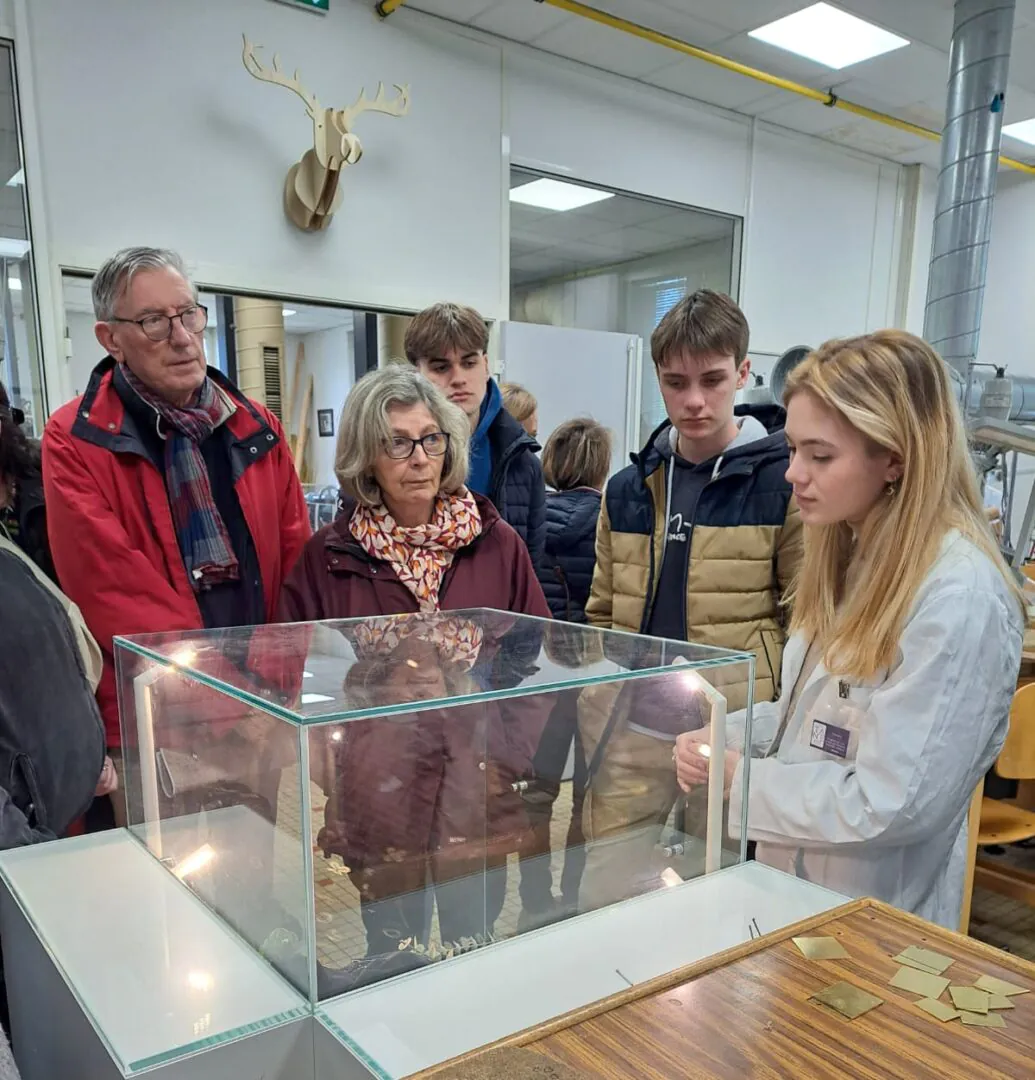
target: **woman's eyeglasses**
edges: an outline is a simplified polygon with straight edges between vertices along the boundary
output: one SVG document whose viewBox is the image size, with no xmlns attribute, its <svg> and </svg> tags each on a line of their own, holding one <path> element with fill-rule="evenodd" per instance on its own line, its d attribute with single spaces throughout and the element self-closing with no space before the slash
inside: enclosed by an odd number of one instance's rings
<svg viewBox="0 0 1035 1080">
<path fill-rule="evenodd" d="M 407 459 L 412 456 L 418 445 L 422 447 L 425 454 L 430 457 L 439 457 L 445 453 L 449 444 L 449 435 L 444 432 L 432 432 L 420 438 L 414 439 L 402 436 L 395 436 L 389 439 L 386 445 L 386 452 L 389 457 L 396 460 Z"/>
</svg>

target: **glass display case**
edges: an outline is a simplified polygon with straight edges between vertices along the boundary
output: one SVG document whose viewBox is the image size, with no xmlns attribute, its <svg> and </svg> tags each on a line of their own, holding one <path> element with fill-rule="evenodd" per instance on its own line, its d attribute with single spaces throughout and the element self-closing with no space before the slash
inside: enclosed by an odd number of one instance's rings
<svg viewBox="0 0 1035 1080">
<path fill-rule="evenodd" d="M 726 814 L 739 815 L 742 837 L 744 806 L 723 804 L 723 776 L 727 742 L 749 746 L 755 656 L 485 609 L 116 639 L 128 826 L 153 857 L 313 1003 L 490 947 L 498 942 L 675 885 L 745 860 L 745 841 L 730 841 Z M 699 729 L 708 780 L 685 792 L 677 785 L 672 754 L 678 733 Z"/>
</svg>

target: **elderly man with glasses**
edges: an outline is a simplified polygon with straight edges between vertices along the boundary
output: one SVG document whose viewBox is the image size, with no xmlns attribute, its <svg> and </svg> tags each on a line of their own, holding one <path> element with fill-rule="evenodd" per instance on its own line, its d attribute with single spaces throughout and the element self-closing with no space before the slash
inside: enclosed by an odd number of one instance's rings
<svg viewBox="0 0 1035 1080">
<path fill-rule="evenodd" d="M 248 399 L 218 371 L 207 367 L 202 339 L 208 316 L 179 256 L 172 251 L 139 247 L 117 252 L 99 271 L 92 284 L 96 337 L 108 355 L 96 366 L 84 395 L 55 412 L 43 438 L 43 472 L 53 559 L 62 588 L 77 603 L 103 651 L 105 664 L 98 695 L 110 749 L 120 745 L 117 695 L 112 660 L 112 636 L 263 624 L 275 614 L 282 583 L 311 533 L 304 498 L 280 423 L 266 408 Z"/>
</svg>

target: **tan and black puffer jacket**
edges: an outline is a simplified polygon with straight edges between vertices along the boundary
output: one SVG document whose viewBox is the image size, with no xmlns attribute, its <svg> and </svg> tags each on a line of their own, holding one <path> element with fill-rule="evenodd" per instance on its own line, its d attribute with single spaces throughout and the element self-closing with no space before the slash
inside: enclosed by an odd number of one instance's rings
<svg viewBox="0 0 1035 1080">
<path fill-rule="evenodd" d="M 802 553 L 802 526 L 786 475 L 790 453 L 783 433 L 784 410 L 776 406 L 739 406 L 737 416 L 751 416 L 765 424 L 769 435 L 724 453 L 700 496 L 692 528 L 687 583 L 685 641 L 753 653 L 756 659 L 754 702 L 777 699 L 787 613 L 780 602 L 798 569 Z M 664 549 L 668 470 L 673 466 L 663 451 L 671 426 L 667 421 L 652 434 L 645 449 L 608 483 L 598 525 L 594 579 L 586 613 L 591 625 L 643 633 L 649 625 Z M 721 679 L 730 710 L 743 708 L 748 698 L 745 664 Z"/>
</svg>

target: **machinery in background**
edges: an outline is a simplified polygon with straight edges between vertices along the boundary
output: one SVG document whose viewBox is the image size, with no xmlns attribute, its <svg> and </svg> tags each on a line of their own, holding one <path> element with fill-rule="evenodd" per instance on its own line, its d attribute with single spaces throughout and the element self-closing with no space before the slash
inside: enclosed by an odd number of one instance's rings
<svg viewBox="0 0 1035 1080">
<path fill-rule="evenodd" d="M 965 381 L 953 367 L 947 366 L 963 411 L 971 443 L 973 457 L 988 505 L 989 496 L 994 493 L 1002 514 L 1002 546 L 1004 554 L 1016 569 L 1033 556 L 1033 531 L 1035 527 L 1035 486 L 1029 496 L 1015 546 L 1012 541 L 1012 504 L 1014 500 L 1019 454 L 1035 455 L 1035 408 L 1035 376 L 1007 376 L 1007 367 L 970 363 Z M 806 346 L 795 346 L 785 352 L 774 365 L 770 378 L 771 395 L 776 401 L 781 402 L 788 374 L 812 351 Z"/>
</svg>

